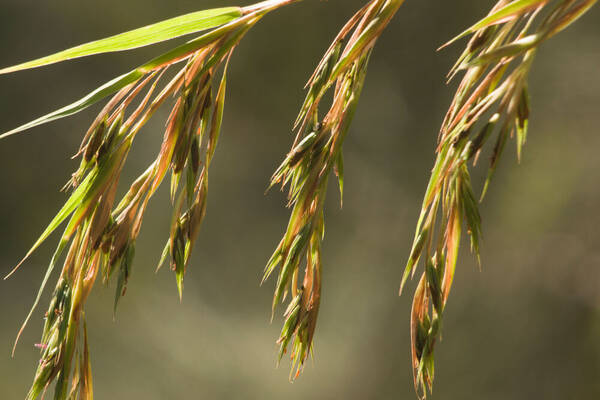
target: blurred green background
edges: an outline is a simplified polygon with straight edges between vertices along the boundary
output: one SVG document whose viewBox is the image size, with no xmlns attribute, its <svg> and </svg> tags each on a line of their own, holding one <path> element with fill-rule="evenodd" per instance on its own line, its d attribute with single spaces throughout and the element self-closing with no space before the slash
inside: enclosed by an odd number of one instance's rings
<svg viewBox="0 0 600 400">
<path fill-rule="evenodd" d="M 409 358 L 409 311 L 414 281 L 402 298 L 397 291 L 429 173 L 438 129 L 457 83 L 445 84 L 444 77 L 464 43 L 436 53 L 435 48 L 485 14 L 494 1 L 407 1 L 376 46 L 357 115 L 345 145 L 346 187 L 342 211 L 336 187 L 331 186 L 327 210 L 322 303 L 315 341 L 315 357 L 295 384 L 288 383 L 288 361 L 275 369 L 276 343 L 281 324 L 281 308 L 273 324 L 269 324 L 273 280 L 259 288 L 263 267 L 282 235 L 288 217 L 283 194 L 275 190 L 264 195 L 268 179 L 291 145 L 291 124 L 304 97 L 302 87 L 332 38 L 364 0 L 308 0 L 267 16 L 245 38 L 232 59 L 223 132 L 211 174 L 208 211 L 186 279 L 183 303 L 179 304 L 173 275 L 166 269 L 153 273 L 167 234 L 171 210 L 165 188 L 152 201 L 138 243 L 133 275 L 115 323 L 112 318 L 113 285 L 107 289 L 98 282 L 86 308 L 97 399 L 307 399 L 414 399 Z M 465 245 L 445 317 L 443 342 L 436 349 L 435 399 L 531 399 L 600 398 L 600 158 L 600 9 L 598 5 L 574 26 L 545 44 L 539 53 L 531 77 L 532 116 L 529 139 L 520 166 L 510 145 L 482 208 L 484 235 L 481 273 Z M 17 263 L 66 198 L 59 190 L 79 163 L 71 159 L 97 108 L 0 142 L 0 273 L 5 274 Z M 5 66 L 170 17 L 208 7 L 232 5 L 230 1 L 186 0 L 153 1 L 0 0 L 0 65 Z M 0 130 L 4 131 L 65 104 L 169 47 L 168 43 L 128 53 L 100 56 L 0 77 Z M 55 244 L 52 240 L 37 251 L 12 279 L 0 282 L 0 399 L 23 399 L 33 377 L 38 354 L 32 345 L 39 340 L 48 294 L 23 335 L 14 359 L 9 358 L 14 337 L 32 302 Z M 141 134 L 124 175 L 130 179 L 139 174 L 158 151 L 166 109 Z M 475 174 L 474 187 L 481 189 L 480 173 Z"/>
</svg>

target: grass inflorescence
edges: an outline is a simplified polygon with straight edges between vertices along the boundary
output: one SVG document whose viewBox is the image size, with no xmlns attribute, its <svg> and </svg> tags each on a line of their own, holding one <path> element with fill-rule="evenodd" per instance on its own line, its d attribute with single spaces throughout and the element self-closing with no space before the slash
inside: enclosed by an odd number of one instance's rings
<svg viewBox="0 0 600 400">
<path fill-rule="evenodd" d="M 337 176 L 341 197 L 343 193 L 344 172 L 343 163 L 343 143 L 354 115 L 363 85 L 370 56 L 375 42 L 404 1 L 373 0 L 369 2 L 354 15 L 341 30 L 327 51 L 307 84 L 308 93 L 295 122 L 296 138 L 290 151 L 272 177 L 271 186 L 278 184 L 289 187 L 288 205 L 292 210 L 286 231 L 265 269 L 263 282 L 279 267 L 272 307 L 273 314 L 277 305 L 290 295 L 291 300 L 284 314 L 285 320 L 278 342 L 280 346 L 279 361 L 291 345 L 292 370 L 289 378 L 296 378 L 300 373 L 308 356 L 311 352 L 321 297 L 321 242 L 325 232 L 323 209 L 329 178 L 332 172 Z M 323 116 L 319 116 L 319 107 L 324 95 L 331 90 L 334 96 L 328 110 Z M 300 278 L 300 267 L 305 262 L 304 277 Z"/>
<path fill-rule="evenodd" d="M 46 314 L 41 342 L 37 345 L 41 350 L 41 358 L 27 399 L 35 399 L 55 382 L 55 399 L 77 398 L 92 399 L 91 368 L 84 317 L 85 302 L 98 277 L 105 283 L 115 279 L 114 313 L 131 277 L 136 242 L 149 200 L 170 172 L 170 191 L 173 213 L 169 236 L 158 267 L 168 258 L 175 275 L 178 292 L 181 298 L 185 273 L 206 209 L 209 169 L 218 142 L 224 109 L 228 60 L 244 35 L 268 12 L 294 1 L 274 1 L 270 0 L 247 8 L 225 8 L 191 14 L 187 18 L 177 18 L 111 38 L 76 47 L 47 57 L 0 71 L 4 73 L 48 64 L 80 56 L 132 48 L 199 30 L 213 29 L 104 85 L 79 101 L 3 135 L 8 136 L 40 124 L 75 113 L 108 96 L 112 96 L 85 134 L 77 155 L 80 159 L 80 165 L 64 188 L 71 191 L 68 200 L 18 266 L 62 224 L 68 221 L 49 266 L 33 306 L 18 336 L 30 318 L 53 271 L 65 253 L 62 269 Z M 161 145 L 155 159 L 131 185 L 123 197 L 117 202 L 117 185 L 135 138 L 149 120 L 170 98 L 172 105 Z M 184 65 L 168 79 L 168 71 L 178 64 Z"/>
<path fill-rule="evenodd" d="M 67 201 L 13 272 L 61 225 L 66 225 L 30 312 L 16 339 L 30 319 L 55 268 L 63 263 L 47 312 L 40 344 L 41 357 L 27 399 L 39 398 L 54 383 L 56 400 L 93 398 L 90 356 L 85 318 L 85 303 L 97 279 L 116 282 L 114 314 L 131 278 L 136 242 L 149 201 L 169 174 L 173 213 L 169 233 L 157 270 L 169 259 L 180 298 L 194 243 L 206 212 L 209 170 L 219 138 L 224 111 L 229 59 L 246 33 L 268 12 L 301 0 L 269 0 L 245 7 L 227 7 L 188 14 L 0 70 L 0 75 L 84 56 L 132 49 L 200 31 L 207 32 L 104 84 L 80 100 L 1 135 L 0 139 L 81 111 L 102 100 L 110 98 L 85 134 L 77 155 L 81 163 L 63 189 L 71 191 Z M 439 132 L 436 159 L 422 205 L 412 249 L 401 282 L 401 291 L 422 259 L 424 266 L 413 299 L 410 322 L 413 376 L 417 395 L 426 397 L 434 382 L 434 345 L 441 339 L 442 319 L 452 284 L 463 230 L 470 236 L 471 248 L 479 260 L 482 222 L 477 203 L 484 197 L 509 137 L 515 137 L 518 159 L 526 142 L 530 112 L 528 78 L 538 47 L 584 14 L 598 0 L 499 0 L 487 16 L 451 41 L 472 35 L 448 77 L 464 74 Z M 285 233 L 265 268 L 263 282 L 272 275 L 277 275 L 271 313 L 289 297 L 279 340 L 279 362 L 289 349 L 292 362 L 290 380 L 299 376 L 312 349 L 321 299 L 322 275 L 322 241 L 325 233 L 324 206 L 329 178 L 335 175 L 343 199 L 344 177 L 343 145 L 357 107 L 373 46 L 405 0 L 370 0 L 352 16 L 333 41 L 307 83 L 307 94 L 294 125 L 295 139 L 291 149 L 271 178 L 271 184 L 288 188 L 288 206 L 292 210 Z M 117 186 L 137 134 L 162 106 L 171 105 L 162 142 L 153 162 L 130 185 L 128 190 L 117 202 Z M 469 161 L 475 165 L 490 142 L 491 152 L 488 173 L 480 196 L 476 196 L 471 183 Z M 331 96 L 326 112 L 320 113 L 321 102 Z"/>
<path fill-rule="evenodd" d="M 484 197 L 509 137 L 515 137 L 518 159 L 527 137 L 530 112 L 530 101 L 527 81 L 536 52 L 541 44 L 568 26 L 595 4 L 597 0 L 565 0 L 559 1 L 537 0 L 524 0 L 512 1 L 502 0 L 497 2 L 486 17 L 468 29 L 452 41 L 471 34 L 468 44 L 449 74 L 450 79 L 460 72 L 464 74 L 440 130 L 436 152 L 437 156 L 424 198 L 412 248 L 401 282 L 401 291 L 408 279 L 414 275 L 420 258 L 424 260 L 424 268 L 414 295 L 411 314 L 412 359 L 415 388 L 424 398 L 432 387 L 434 376 L 434 346 L 441 337 L 442 318 L 452 284 L 463 230 L 468 233 L 472 250 L 479 260 L 479 250 L 481 238 L 481 218 L 477 204 Z M 487 176 L 480 196 L 476 196 L 472 187 L 468 163 L 476 164 L 488 141 L 492 146 Z"/>
</svg>

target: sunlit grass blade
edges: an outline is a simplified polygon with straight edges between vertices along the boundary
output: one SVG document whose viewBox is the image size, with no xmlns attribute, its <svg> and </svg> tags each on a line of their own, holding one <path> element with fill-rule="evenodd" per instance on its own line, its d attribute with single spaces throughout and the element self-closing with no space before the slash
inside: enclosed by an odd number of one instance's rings
<svg viewBox="0 0 600 400">
<path fill-rule="evenodd" d="M 144 75 L 136 70 L 120 76 L 106 83 L 79 100 L 73 103 L 18 127 L 0 135 L 0 139 L 28 130 L 34 127 L 48 123 L 78 113 L 109 96 L 117 92 L 128 85 L 134 83 Z"/>
<path fill-rule="evenodd" d="M 153 44 L 196 32 L 216 27 L 227 23 L 242 16 L 242 9 L 238 7 L 228 7 L 205 10 L 187 14 L 153 24 L 99 40 L 80 45 L 48 56 L 6 68 L 0 69 L 0 74 L 4 74 L 43 66 L 72 59 L 103 53 L 129 50 Z"/>
<path fill-rule="evenodd" d="M 121 89 L 137 81 L 147 73 L 152 71 L 160 67 L 183 59 L 187 56 L 216 40 L 222 37 L 229 32 L 234 30 L 243 24 L 253 25 L 250 16 L 237 19 L 230 23 L 222 26 L 171 50 L 151 60 L 132 71 L 110 81 L 90 93 L 81 99 L 73 103 L 0 135 L 0 139 L 19 133 L 32 128 L 38 126 L 75 114 L 85 109 L 111 95 L 116 93 Z"/>
</svg>

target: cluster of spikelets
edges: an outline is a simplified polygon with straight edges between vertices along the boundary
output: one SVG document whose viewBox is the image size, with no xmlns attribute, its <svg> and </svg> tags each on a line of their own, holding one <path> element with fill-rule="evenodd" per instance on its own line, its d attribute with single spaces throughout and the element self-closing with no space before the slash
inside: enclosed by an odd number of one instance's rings
<svg viewBox="0 0 600 400">
<path fill-rule="evenodd" d="M 297 135 L 291 150 L 272 177 L 271 186 L 279 183 L 289 186 L 288 204 L 292 209 L 290 219 L 285 233 L 266 267 L 263 282 L 280 265 L 273 302 L 273 310 L 290 292 L 291 300 L 285 314 L 285 322 L 278 341 L 280 345 L 279 357 L 280 361 L 291 342 L 292 371 L 290 377 L 298 377 L 312 348 L 312 341 L 316 325 L 321 293 L 321 241 L 324 235 L 324 222 L 323 209 L 329 177 L 332 171 L 337 175 L 341 197 L 343 192 L 343 143 L 351 123 L 359 99 L 372 49 L 378 37 L 404 1 L 394 1 L 372 0 L 357 12 L 342 29 L 325 54 L 307 85 L 308 93 L 295 124 Z M 333 98 L 328 111 L 323 117 L 318 116 L 320 101 L 329 90 L 333 90 Z M 305 270 L 303 280 L 299 283 L 299 271 L 305 258 Z"/>
<path fill-rule="evenodd" d="M 82 109 L 109 95 L 113 96 L 99 114 L 85 135 L 77 155 L 81 158 L 80 166 L 64 188 L 73 190 L 68 200 L 29 252 L 25 259 L 64 222 L 68 222 L 49 267 L 33 307 L 21 330 L 30 318 L 46 284 L 63 253 L 67 249 L 61 273 L 50 303 L 40 344 L 41 358 L 28 399 L 35 399 L 55 381 L 55 398 L 91 398 L 91 375 L 84 321 L 84 304 L 98 276 L 106 283 L 112 279 L 116 280 L 114 311 L 125 292 L 131 274 L 136 242 L 148 202 L 169 172 L 171 176 L 170 190 L 173 212 L 170 234 L 159 264 L 159 269 L 169 255 L 180 297 L 182 293 L 184 274 L 205 212 L 208 186 L 208 171 L 218 141 L 225 100 L 227 62 L 233 51 L 246 32 L 266 13 L 285 3 L 269 1 L 249 8 L 231 8 L 211 10 L 190 16 L 196 23 L 188 29 L 217 28 L 177 48 L 110 82 L 78 102 L 6 134 L 11 134 Z M 167 121 L 163 140 L 156 158 L 132 184 L 120 201 L 116 202 L 116 193 L 120 175 L 136 136 L 151 117 L 170 97 L 173 105 Z M 145 29 L 152 32 L 140 32 L 149 40 L 158 41 L 161 30 L 170 29 L 160 23 Z M 61 56 L 65 58 L 108 45 L 104 40 Z M 48 60 L 29 63 L 12 68 L 20 69 L 47 64 Z M 185 64 L 167 80 L 169 67 L 181 62 Z M 137 36 L 130 34 L 130 43 L 139 40 L 139 29 Z M 182 30 L 181 17 L 174 20 Z"/>
<path fill-rule="evenodd" d="M 78 112 L 101 100 L 113 96 L 89 128 L 78 152 L 82 164 L 65 187 L 73 189 L 68 200 L 26 256 L 25 259 L 64 222 L 69 220 L 45 276 L 32 309 L 19 333 L 30 318 L 54 269 L 66 250 L 61 272 L 48 309 L 40 345 L 41 358 L 28 399 L 35 399 L 55 382 L 55 399 L 92 399 L 92 379 L 84 316 L 84 304 L 99 274 L 104 283 L 116 279 L 115 312 L 120 298 L 124 295 L 131 272 L 135 246 L 148 202 L 170 170 L 173 213 L 169 238 L 161 256 L 159 269 L 168 256 L 181 297 L 185 270 L 206 209 L 208 171 L 218 141 L 224 107 L 227 64 L 235 48 L 251 27 L 266 13 L 299 0 L 267 0 L 252 6 L 223 8 L 189 14 L 2 70 L 1 74 L 103 52 L 127 50 L 210 28 L 208 32 L 105 84 L 82 99 L 5 134 L 1 138 Z M 486 142 L 495 136 L 488 176 L 481 194 L 482 198 L 508 138 L 515 135 L 519 157 L 527 135 L 529 108 L 527 79 L 536 50 L 542 42 L 561 31 L 587 11 L 598 0 L 500 0 L 487 16 L 455 39 L 473 35 L 449 76 L 464 70 L 464 76 L 443 123 L 436 152 L 437 156 L 418 222 L 413 247 L 401 282 L 401 289 L 414 274 L 420 258 L 425 265 L 414 296 L 411 314 L 412 364 L 417 395 L 425 397 L 431 389 L 434 376 L 434 345 L 440 338 L 443 313 L 453 279 L 463 224 L 471 238 L 471 248 L 478 256 L 481 228 L 478 201 L 471 186 L 468 161 L 476 163 Z M 373 46 L 404 0 L 371 0 L 350 19 L 332 43 L 307 84 L 308 93 L 294 126 L 296 137 L 291 150 L 273 176 L 270 184 L 289 188 L 288 205 L 292 212 L 284 235 L 265 269 L 263 281 L 278 269 L 272 311 L 290 295 L 279 340 L 279 361 L 291 345 L 292 378 L 297 377 L 311 351 L 321 296 L 321 243 L 324 233 L 323 207 L 330 173 L 336 174 L 342 197 L 344 176 L 342 147 L 358 102 Z M 132 184 L 121 200 L 115 203 L 119 177 L 137 133 L 168 99 L 173 103 L 157 158 Z M 327 112 L 320 116 L 319 104 L 328 92 L 333 96 Z M 184 64 L 179 71 L 167 71 L 180 62 Z"/>
<path fill-rule="evenodd" d="M 477 200 L 472 189 L 468 165 L 471 160 L 476 164 L 487 141 L 493 141 L 488 172 L 480 198 L 484 197 L 508 138 L 515 137 L 518 157 L 526 140 L 530 110 L 527 80 L 535 54 L 540 44 L 568 26 L 595 4 L 597 0 L 535 1 L 515 1 L 501 0 L 491 9 L 490 14 L 452 41 L 467 35 L 472 35 L 464 51 L 449 74 L 450 78 L 460 71 L 464 71 L 464 76 L 457 90 L 440 130 L 435 162 L 423 202 L 413 246 L 401 283 L 401 291 L 408 278 L 414 275 L 419 258 L 424 260 L 424 268 L 413 299 L 411 321 L 412 358 L 415 388 L 424 397 L 432 387 L 434 372 L 434 345 L 441 337 L 442 318 L 454 276 L 463 224 L 470 237 L 471 249 L 479 257 L 481 222 Z"/>
</svg>

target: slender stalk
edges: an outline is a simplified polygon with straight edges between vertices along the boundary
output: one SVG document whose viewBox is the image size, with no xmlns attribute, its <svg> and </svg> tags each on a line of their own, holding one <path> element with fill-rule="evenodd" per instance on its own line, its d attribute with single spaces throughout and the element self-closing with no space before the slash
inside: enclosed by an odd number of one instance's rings
<svg viewBox="0 0 600 400">
<path fill-rule="evenodd" d="M 266 0 L 249 6 L 243 7 L 243 13 L 247 14 L 255 12 L 267 12 L 290 4 L 298 2 L 303 0 Z"/>
</svg>

